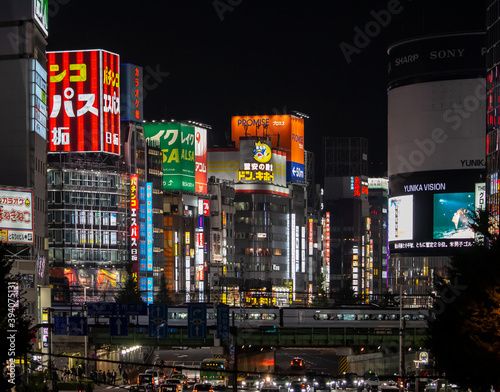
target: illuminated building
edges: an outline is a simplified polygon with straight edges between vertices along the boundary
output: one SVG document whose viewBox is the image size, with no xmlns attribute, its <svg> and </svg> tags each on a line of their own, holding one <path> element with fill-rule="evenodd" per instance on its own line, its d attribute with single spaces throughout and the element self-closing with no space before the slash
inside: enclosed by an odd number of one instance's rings
<svg viewBox="0 0 500 392">
<path fill-rule="evenodd" d="M 387 292 L 388 246 L 388 178 L 369 178 L 368 182 L 370 217 L 370 250 L 373 264 L 371 269 L 373 290 L 373 299 L 377 299 L 377 297 Z"/>
<path fill-rule="evenodd" d="M 48 52 L 48 82 L 49 102 L 47 107 L 49 116 L 47 185 L 48 195 L 49 260 L 54 302 L 65 302 L 67 298 L 66 291 L 70 290 L 70 301 L 74 303 L 105 301 L 114 301 L 115 291 L 125 278 L 124 267 L 130 260 L 129 237 L 130 176 L 128 167 L 121 156 L 119 89 L 120 68 L 118 55 L 101 50 Z"/>
<path fill-rule="evenodd" d="M 144 301 L 151 304 L 159 288 L 164 266 L 163 243 L 163 155 L 158 141 L 150 141 L 146 139 L 143 124 L 143 104 L 144 98 L 143 83 L 143 68 L 133 64 L 121 64 L 120 68 L 121 74 L 120 107 L 123 156 L 126 164 L 129 168 L 131 177 L 130 208 L 130 258 L 132 262 L 132 272 L 137 275 L 138 288 Z"/>
<path fill-rule="evenodd" d="M 499 71 L 500 62 L 498 45 L 500 34 L 499 29 L 500 29 L 498 9 L 500 5 L 499 0 L 489 0 L 487 3 L 487 31 L 486 35 L 487 45 L 486 63 L 487 71 L 487 75 L 486 79 L 487 85 L 487 135 L 486 148 L 487 158 L 486 165 L 487 169 L 486 188 L 487 207 L 496 224 L 496 234 L 499 235 L 500 217 L 500 133 L 499 129 L 500 121 L 499 109 L 500 103 L 500 86 L 499 82 L 500 78 Z"/>
<path fill-rule="evenodd" d="M 148 142 L 159 146 L 162 152 L 162 156 L 163 228 L 164 271 L 169 291 L 175 303 L 194 302 L 205 302 L 210 295 L 208 262 L 210 258 L 205 249 L 210 246 L 209 217 L 209 198 L 207 194 L 207 171 L 206 167 L 207 143 L 207 130 L 209 126 L 193 122 L 152 122 L 142 123 Z"/>
<path fill-rule="evenodd" d="M 232 294 L 243 306 L 260 306 L 265 305 L 288 306 L 296 302 L 302 303 L 307 302 L 312 295 L 312 287 L 313 279 L 309 261 L 307 234 L 309 223 L 307 216 L 307 198 L 304 183 L 301 162 L 296 166 L 290 160 L 300 146 L 292 146 L 288 152 L 277 148 L 279 138 L 286 144 L 286 135 L 292 139 L 303 140 L 303 136 L 291 137 L 287 130 L 282 135 L 278 132 L 262 137 L 262 124 L 289 124 L 294 119 L 289 116 L 278 121 L 272 116 L 251 116 L 246 118 L 233 117 L 233 140 L 238 148 L 210 149 L 208 155 L 208 175 L 234 184 L 234 264 L 229 264 L 224 281 L 228 291 L 227 302 L 233 304 Z M 238 120 L 245 120 L 246 136 L 242 136 L 234 130 Z M 287 169 L 296 167 L 295 174 L 290 175 Z M 299 130 L 299 134 L 303 135 L 303 130 Z M 302 163 L 304 158 L 302 151 Z"/>
<path fill-rule="evenodd" d="M 452 252 L 474 245 L 474 235 L 468 224 L 467 214 L 484 207 L 485 167 L 485 139 L 484 124 L 486 105 L 484 54 L 485 34 L 480 32 L 448 34 L 420 37 L 396 43 L 388 49 L 389 60 L 388 116 L 389 234 L 390 258 L 387 278 L 389 289 L 396 293 L 402 290 L 406 306 L 423 306 L 429 303 L 428 293 L 432 290 L 434 275 L 445 275 Z"/>
<path fill-rule="evenodd" d="M 324 142 L 324 163 L 325 167 L 324 188 L 324 198 L 325 208 L 330 214 L 330 296 L 340 302 L 349 298 L 350 291 L 361 300 L 368 301 L 373 293 L 372 280 L 372 258 L 370 248 L 371 241 L 370 232 L 370 221 L 368 195 L 368 141 L 363 138 L 337 138 L 325 137 Z"/>
<path fill-rule="evenodd" d="M 47 229 L 46 170 L 47 165 L 46 150 L 48 131 L 46 108 L 47 102 L 47 67 L 45 54 L 47 42 L 49 9 L 48 2 L 25 1 L 3 2 L 0 14 L 0 34 L 3 39 L 0 45 L 0 82 L 3 90 L 0 99 L 0 114 L 2 121 L 0 152 L 0 160 L 2 167 L 0 174 L 0 210 L 2 214 L 0 225 L 0 240 L 6 252 L 6 257 L 13 261 L 11 274 L 20 278 L 19 287 L 22 298 L 26 300 L 27 314 L 32 320 L 33 325 L 49 321 L 43 320 L 42 306 L 50 306 L 50 302 L 39 301 L 37 286 L 48 286 L 48 278 L 46 240 L 48 236 Z M 34 350 L 48 351 L 47 335 L 41 328 L 37 333 L 38 341 L 33 346 Z M 13 217 L 22 216 L 23 220 L 6 219 L 9 215 Z M 3 282 L 6 289 L 8 282 Z"/>
</svg>

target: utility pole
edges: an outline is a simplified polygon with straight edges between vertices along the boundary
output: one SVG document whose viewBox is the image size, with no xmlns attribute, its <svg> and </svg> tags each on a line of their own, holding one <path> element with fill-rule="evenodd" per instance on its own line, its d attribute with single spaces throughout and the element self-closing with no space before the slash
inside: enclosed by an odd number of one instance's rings
<svg viewBox="0 0 500 392">
<path fill-rule="evenodd" d="M 238 359 L 237 355 L 238 351 L 237 346 L 237 329 L 235 326 L 235 313 L 233 310 L 232 315 L 232 324 L 231 331 L 233 339 L 232 344 L 233 344 L 234 352 L 234 356 L 233 377 L 233 392 L 237 392 L 238 369 Z"/>
<path fill-rule="evenodd" d="M 399 308 L 400 312 L 399 313 L 399 318 L 400 322 L 399 327 L 399 374 L 402 380 L 403 379 L 404 365 L 404 333 L 403 308 L 403 303 L 402 284 L 400 284 L 400 294 L 399 303 L 400 301 Z"/>
</svg>

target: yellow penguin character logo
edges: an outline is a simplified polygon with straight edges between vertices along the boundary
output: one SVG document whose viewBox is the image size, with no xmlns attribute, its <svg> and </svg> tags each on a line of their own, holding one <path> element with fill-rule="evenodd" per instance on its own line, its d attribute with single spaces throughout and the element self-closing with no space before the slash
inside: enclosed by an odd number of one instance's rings
<svg viewBox="0 0 500 392">
<path fill-rule="evenodd" d="M 255 160 L 260 163 L 266 163 L 270 161 L 272 156 L 271 150 L 269 146 L 267 144 L 259 142 L 255 142 L 255 148 L 253 151 Z"/>
</svg>

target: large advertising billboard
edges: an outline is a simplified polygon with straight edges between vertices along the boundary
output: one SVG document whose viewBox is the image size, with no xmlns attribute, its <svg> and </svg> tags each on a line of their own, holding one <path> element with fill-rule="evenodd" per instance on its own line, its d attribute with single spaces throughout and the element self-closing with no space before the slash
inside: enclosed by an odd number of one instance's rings
<svg viewBox="0 0 500 392">
<path fill-rule="evenodd" d="M 57 291 L 69 290 L 69 296 L 70 302 L 78 304 L 85 302 L 85 293 L 87 297 L 86 302 L 115 302 L 116 290 L 120 288 L 120 284 L 126 276 L 115 269 L 84 269 L 72 268 L 52 267 L 50 270 L 50 278 L 59 278 L 57 282 L 65 282 L 57 284 Z M 61 300 L 57 302 L 67 301 L 67 296 L 60 295 Z"/>
<path fill-rule="evenodd" d="M 34 228 L 33 215 L 33 191 L 13 188 L 0 188 L 0 242 L 32 244 L 34 242 L 33 233 Z"/>
<path fill-rule="evenodd" d="M 409 178 L 400 178 L 400 182 L 393 178 L 388 210 L 389 226 L 388 238 L 391 253 L 415 253 L 439 255 L 449 255 L 453 248 L 471 247 L 474 243 L 474 234 L 470 227 L 471 218 L 477 209 L 484 209 L 484 174 L 482 170 L 433 171 L 415 173 Z"/>
<path fill-rule="evenodd" d="M 49 73 L 48 77 L 49 105 L 49 134 L 48 153 L 73 152 L 102 152 L 120 155 L 120 72 L 119 55 L 102 50 L 87 50 L 82 51 L 47 52 Z"/>
<path fill-rule="evenodd" d="M 201 128 L 182 123 L 169 122 L 171 123 L 144 123 L 145 136 L 149 139 L 158 140 L 163 154 L 163 190 L 186 191 L 200 193 L 206 193 L 206 171 L 204 172 L 206 165 L 206 129 L 203 133 Z"/>
<path fill-rule="evenodd" d="M 390 153 L 388 157 L 389 175 L 422 171 L 463 169 L 467 170 L 485 167 L 485 119 L 486 105 L 484 79 L 465 79 L 414 84 L 390 90 L 388 94 L 388 106 L 389 110 L 388 123 L 388 142 Z"/>
<path fill-rule="evenodd" d="M 304 119 L 290 115 L 265 115 L 261 116 L 233 116 L 231 124 L 232 139 L 235 143 L 236 148 L 239 148 L 240 138 L 251 136 L 255 136 L 270 139 L 272 148 L 280 148 L 286 151 L 287 169 L 287 181 L 296 182 L 302 182 L 305 180 L 304 165 Z"/>
<path fill-rule="evenodd" d="M 235 182 L 235 193 L 267 193 L 288 196 L 289 192 L 286 181 L 286 155 L 284 151 L 271 149 L 270 143 L 269 139 L 252 137 L 241 138 L 239 145 L 239 149 L 214 149 L 209 152 L 208 168 L 208 176 L 214 176 L 221 180 L 226 180 Z"/>
</svg>

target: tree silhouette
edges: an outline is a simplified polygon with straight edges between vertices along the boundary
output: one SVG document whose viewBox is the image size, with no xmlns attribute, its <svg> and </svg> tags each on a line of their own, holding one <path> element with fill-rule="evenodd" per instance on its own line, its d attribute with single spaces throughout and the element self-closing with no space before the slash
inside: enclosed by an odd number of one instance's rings
<svg viewBox="0 0 500 392">
<path fill-rule="evenodd" d="M 437 277 L 435 284 L 437 293 L 434 297 L 434 304 L 429 321 L 428 336 L 428 347 L 435 359 L 435 364 L 438 371 L 463 388 L 467 387 L 488 389 L 492 385 L 498 385 L 500 362 L 500 244 L 491 232 L 487 214 L 480 214 L 475 217 L 472 225 L 479 240 L 472 248 L 462 249 L 453 256 L 447 277 Z"/>
<path fill-rule="evenodd" d="M 172 300 L 170 297 L 170 295 L 165 276 L 162 274 L 160 281 L 159 289 L 154 299 L 154 303 L 165 304 L 172 304 Z"/>
<path fill-rule="evenodd" d="M 136 276 L 132 272 L 132 266 L 133 265 L 129 264 L 126 266 L 127 278 L 124 284 L 121 288 L 116 295 L 116 302 L 121 303 L 139 303 L 143 302 L 137 286 L 137 280 Z"/>
</svg>

